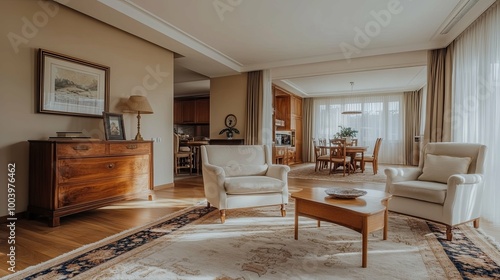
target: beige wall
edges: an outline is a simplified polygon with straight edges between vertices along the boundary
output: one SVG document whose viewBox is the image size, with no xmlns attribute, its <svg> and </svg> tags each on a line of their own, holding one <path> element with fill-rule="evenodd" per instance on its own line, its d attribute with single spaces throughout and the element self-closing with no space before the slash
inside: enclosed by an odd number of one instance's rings
<svg viewBox="0 0 500 280">
<path fill-rule="evenodd" d="M 173 182 L 173 153 L 172 149 L 173 113 L 173 56 L 171 52 L 62 6 L 56 6 L 51 1 L 51 10 L 39 4 L 48 2 L 30 0 L 1 0 L 0 5 L 0 17 L 2 18 L 0 48 L 1 59 L 0 68 L 0 134 L 0 205 L 6 205 L 7 197 L 7 163 L 16 163 L 16 212 L 26 211 L 28 200 L 28 139 L 45 139 L 50 136 L 54 136 L 56 131 L 84 131 L 98 138 L 104 138 L 102 119 L 36 113 L 36 52 L 41 48 L 108 66 L 110 67 L 110 112 L 122 113 L 117 104 L 132 94 L 140 93 L 132 90 L 147 81 L 149 88 L 145 92 L 154 110 L 153 115 L 143 115 L 141 122 L 141 133 L 145 139 L 159 138 L 163 141 L 154 144 L 155 187 Z M 126 138 L 131 140 L 136 134 L 136 115 L 124 114 Z M 7 35 L 17 34 L 17 43 L 12 44 Z M 1 207 L 0 216 L 8 215 L 5 207 Z"/>
<path fill-rule="evenodd" d="M 244 139 L 245 134 L 247 86 L 247 73 L 242 74 L 211 79 L 210 84 L 210 139 L 227 139 L 226 134 L 219 135 L 219 133 L 225 126 L 225 117 L 229 114 L 234 114 L 237 119 L 237 123 L 235 127 L 240 131 L 240 134 L 235 134 L 232 138 L 239 139 Z"/>
</svg>

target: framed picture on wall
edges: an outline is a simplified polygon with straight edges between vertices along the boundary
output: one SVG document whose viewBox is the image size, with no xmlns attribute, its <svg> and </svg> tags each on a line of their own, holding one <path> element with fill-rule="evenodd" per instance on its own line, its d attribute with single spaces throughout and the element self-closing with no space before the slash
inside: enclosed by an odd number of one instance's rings
<svg viewBox="0 0 500 280">
<path fill-rule="evenodd" d="M 109 82 L 110 68 L 102 65 L 49 51 L 43 49 L 39 49 L 38 58 L 38 79 L 39 83 L 38 104 L 38 113 L 44 113 L 70 115 L 101 118 L 103 111 L 108 111 L 109 89 Z"/>
<path fill-rule="evenodd" d="M 102 112 L 103 120 L 104 121 L 105 135 L 106 140 L 126 140 L 124 127 L 123 116 L 122 114 L 121 114 Z"/>
</svg>

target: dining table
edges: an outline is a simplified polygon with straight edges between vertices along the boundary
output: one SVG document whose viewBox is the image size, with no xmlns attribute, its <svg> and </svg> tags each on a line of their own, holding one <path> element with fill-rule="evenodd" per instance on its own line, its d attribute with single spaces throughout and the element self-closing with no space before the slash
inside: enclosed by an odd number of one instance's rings
<svg viewBox="0 0 500 280">
<path fill-rule="evenodd" d="M 364 170 L 364 153 L 368 150 L 369 146 L 354 146 L 346 145 L 346 154 L 351 157 L 351 167 L 352 165 L 354 172 L 357 168 L 357 167 L 354 163 L 354 159 L 358 153 L 361 154 L 361 161 L 360 168 L 363 174 Z M 329 145 L 322 145 L 317 147 L 323 150 L 328 151 L 329 151 L 330 147 Z"/>
</svg>

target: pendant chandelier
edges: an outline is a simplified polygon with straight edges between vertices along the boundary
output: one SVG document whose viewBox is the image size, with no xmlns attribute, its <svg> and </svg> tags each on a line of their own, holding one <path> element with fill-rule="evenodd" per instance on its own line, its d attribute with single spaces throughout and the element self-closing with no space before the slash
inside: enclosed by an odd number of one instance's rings
<svg viewBox="0 0 500 280">
<path fill-rule="evenodd" d="M 347 115 L 362 114 L 362 111 L 345 111 L 341 113 Z M 351 86 L 351 94 L 352 96 L 354 82 L 350 82 Z"/>
</svg>

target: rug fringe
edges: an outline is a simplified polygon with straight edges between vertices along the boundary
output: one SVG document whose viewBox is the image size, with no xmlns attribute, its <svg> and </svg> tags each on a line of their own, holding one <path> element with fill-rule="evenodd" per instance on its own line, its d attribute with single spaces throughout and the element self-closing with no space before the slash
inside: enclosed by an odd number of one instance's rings
<svg viewBox="0 0 500 280">
<path fill-rule="evenodd" d="M 44 268 L 48 268 L 60 262 L 60 260 L 69 259 L 76 256 L 80 255 L 84 252 L 97 248 L 103 243 L 109 243 L 113 241 L 117 240 L 128 234 L 150 227 L 156 224 L 160 221 L 169 219 L 180 215 L 181 214 L 204 205 L 208 202 L 205 200 L 201 200 L 193 205 L 158 218 L 143 225 L 138 226 L 120 232 L 112 235 L 105 238 L 92 243 L 87 244 L 70 251 L 51 259 L 18 271 L 12 274 L 5 276 L 1 280 L 16 279 L 23 278 L 31 273 L 30 271 L 39 271 Z"/>
<path fill-rule="evenodd" d="M 500 242 L 498 242 L 490 235 L 486 233 L 483 229 L 479 228 L 477 229 L 476 229 L 487 241 L 491 243 L 492 246 L 496 248 L 496 249 L 500 251 Z"/>
</svg>

